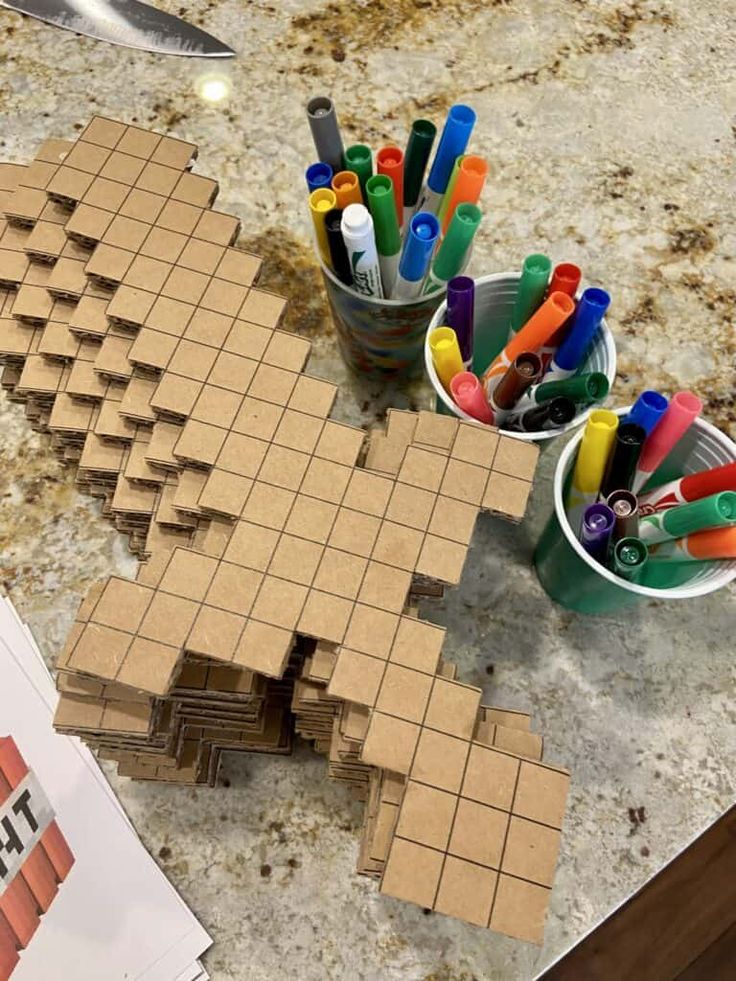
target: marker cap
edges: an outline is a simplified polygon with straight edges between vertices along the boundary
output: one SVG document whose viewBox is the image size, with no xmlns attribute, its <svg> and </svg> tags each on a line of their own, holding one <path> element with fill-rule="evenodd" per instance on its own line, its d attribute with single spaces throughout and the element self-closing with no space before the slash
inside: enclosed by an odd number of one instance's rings
<svg viewBox="0 0 736 981">
<path fill-rule="evenodd" d="M 464 363 L 468 364 L 472 360 L 473 348 L 475 284 L 472 278 L 464 276 L 456 276 L 449 280 L 447 287 L 446 320 L 449 326 L 456 332 Z"/>
<path fill-rule="evenodd" d="M 639 462 L 639 471 L 647 475 L 653 473 L 702 410 L 702 403 L 699 398 L 689 391 L 680 391 L 673 396 L 668 407 L 649 435 L 644 445 Z"/>
<path fill-rule="evenodd" d="M 305 170 L 305 177 L 310 194 L 313 191 L 323 187 L 330 188 L 333 175 L 332 167 L 328 164 L 320 161 L 312 164 Z"/>
<path fill-rule="evenodd" d="M 530 318 L 543 302 L 551 270 L 551 260 L 543 254 L 531 254 L 524 259 L 519 283 L 512 313 L 510 330 L 512 334 L 517 333 Z"/>
<path fill-rule="evenodd" d="M 609 410 L 597 409 L 592 412 L 586 424 L 576 461 L 573 479 L 573 486 L 583 493 L 594 493 L 598 492 L 609 453 L 619 422 L 619 417 Z"/>
<path fill-rule="evenodd" d="M 492 393 L 493 403 L 500 409 L 508 410 L 514 407 L 523 394 L 539 377 L 542 369 L 541 360 L 534 352 L 524 352 L 517 357 L 500 380 Z"/>
<path fill-rule="evenodd" d="M 465 152 L 476 119 L 476 115 L 473 109 L 466 105 L 456 104 L 450 108 L 448 115 L 430 171 L 427 182 L 428 186 L 433 192 L 441 194 L 445 191 L 456 158 Z"/>
<path fill-rule="evenodd" d="M 600 488 L 600 496 L 605 499 L 612 491 L 619 489 L 630 489 L 636 467 L 646 436 L 645 430 L 636 423 L 622 423 L 617 429 Z"/>
<path fill-rule="evenodd" d="M 565 425 L 573 419 L 575 414 L 575 405 L 570 399 L 563 397 L 558 397 L 527 410 L 520 415 L 512 418 L 506 427 L 528 432 L 534 432 L 552 429 Z"/>
<path fill-rule="evenodd" d="M 399 274 L 404 280 L 415 282 L 423 279 L 426 274 L 429 263 L 439 232 L 439 222 L 435 215 L 423 212 L 419 212 L 412 217 L 407 230 L 399 267 Z"/>
<path fill-rule="evenodd" d="M 579 404 L 601 401 L 606 398 L 609 390 L 609 382 L 607 376 L 601 372 L 590 372 L 557 381 L 540 382 L 530 394 L 536 403 L 540 403 L 559 396 L 567 397 Z"/>
<path fill-rule="evenodd" d="M 639 424 L 649 434 L 665 412 L 668 406 L 668 399 L 656 391 L 652 390 L 645 390 L 638 397 L 624 421 Z"/>
<path fill-rule="evenodd" d="M 574 370 L 580 363 L 598 328 L 610 304 L 611 297 L 605 290 L 595 287 L 590 287 L 583 292 L 565 337 L 556 352 L 553 363 L 562 370 Z"/>
<path fill-rule="evenodd" d="M 387 175 L 392 181 L 397 216 L 399 224 L 403 224 L 403 191 L 404 155 L 401 149 L 395 146 L 388 146 L 380 148 L 376 157 L 376 166 L 378 174 Z"/>
<path fill-rule="evenodd" d="M 441 326 L 433 330 L 429 336 L 429 343 L 433 358 L 434 365 L 441 382 L 447 391 L 451 392 L 451 381 L 457 375 L 464 372 L 464 368 L 455 332 L 449 326 Z"/>
<path fill-rule="evenodd" d="M 617 575 L 629 581 L 636 581 L 641 577 L 644 567 L 648 560 L 648 552 L 645 544 L 637 537 L 633 535 L 621 538 L 615 545 L 612 556 L 612 571 Z"/>
<path fill-rule="evenodd" d="M 432 272 L 440 280 L 446 281 L 455 277 L 462 267 L 464 258 L 470 247 L 481 220 L 482 214 L 477 205 L 468 203 L 458 204 L 432 266 Z"/>
<path fill-rule="evenodd" d="M 608 495 L 605 502 L 614 512 L 616 522 L 614 535 L 618 539 L 628 537 L 636 537 L 638 533 L 638 501 L 635 495 L 628 490 L 620 489 L 612 492 Z"/>
<path fill-rule="evenodd" d="M 318 188 L 309 195 L 309 205 L 320 254 L 324 263 L 330 266 L 330 255 L 325 226 L 325 214 L 336 207 L 336 198 L 334 192 L 327 188 Z"/>
<path fill-rule="evenodd" d="M 553 271 L 549 286 L 549 292 L 562 291 L 574 298 L 581 280 L 581 271 L 579 267 L 572 263 L 564 262 L 556 265 Z"/>
<path fill-rule="evenodd" d="M 450 383 L 450 392 L 456 404 L 464 411 L 478 421 L 488 424 L 493 424 L 493 415 L 487 400 L 482 386 L 478 378 L 470 372 L 462 371 L 454 376 Z"/>
<path fill-rule="evenodd" d="M 336 208 L 327 212 L 325 216 L 325 226 L 332 267 L 338 278 L 347 285 L 352 285 L 353 280 L 346 248 L 341 229 L 342 210 Z"/>
<path fill-rule="evenodd" d="M 583 546 L 592 556 L 600 561 L 604 561 L 615 521 L 613 512 L 606 504 L 596 503 L 585 508 L 580 526 L 580 541 Z"/>
<path fill-rule="evenodd" d="M 383 173 L 371 176 L 366 184 L 366 197 L 374 222 L 377 248 L 380 255 L 393 255 L 399 252 L 401 248 L 401 241 L 392 179 Z"/>
<path fill-rule="evenodd" d="M 430 120 L 418 119 L 413 122 L 405 155 L 403 197 L 405 206 L 413 207 L 417 202 L 421 189 L 426 166 L 437 131 L 436 127 Z"/>
<path fill-rule="evenodd" d="M 366 145 L 360 144 L 353 144 L 346 149 L 343 155 L 344 169 L 355 172 L 358 176 L 362 193 L 365 194 L 365 186 L 367 181 L 373 173 L 371 149 Z"/>
<path fill-rule="evenodd" d="M 446 230 L 458 204 L 465 202 L 474 204 L 478 203 L 488 172 L 488 162 L 480 156 L 466 155 L 461 161 L 447 207 L 441 216 L 443 235 Z"/>
<path fill-rule="evenodd" d="M 308 120 L 317 152 L 318 159 L 329 164 L 335 172 L 339 171 L 342 165 L 343 145 L 334 104 L 328 96 L 318 96 L 311 99 L 307 105 Z"/>
<path fill-rule="evenodd" d="M 344 209 L 351 204 L 363 204 L 363 200 L 357 174 L 351 171 L 344 170 L 339 172 L 333 176 L 332 183 L 332 188 L 336 196 L 338 208 Z"/>
<path fill-rule="evenodd" d="M 708 528 L 721 526 L 736 522 L 736 492 L 724 491 L 702 499 L 675 507 L 653 518 L 647 518 L 642 521 L 650 521 L 658 518 L 661 522 L 661 526 L 667 533 L 667 538 L 679 538 Z"/>
</svg>

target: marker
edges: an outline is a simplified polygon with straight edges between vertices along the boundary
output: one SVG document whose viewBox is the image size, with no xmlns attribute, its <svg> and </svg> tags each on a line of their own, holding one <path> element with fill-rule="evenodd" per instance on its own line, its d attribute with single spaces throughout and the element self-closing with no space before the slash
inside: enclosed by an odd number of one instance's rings
<svg viewBox="0 0 736 981">
<path fill-rule="evenodd" d="M 336 207 L 336 198 L 334 192 L 327 188 L 319 188 L 311 193 L 309 197 L 309 205 L 318 247 L 321 258 L 325 265 L 331 266 L 331 259 L 325 227 L 325 214 Z"/>
<path fill-rule="evenodd" d="M 393 192 L 395 200 L 396 213 L 399 225 L 403 225 L 403 193 L 404 171 L 404 155 L 400 148 L 393 146 L 388 146 L 380 149 L 377 154 L 376 161 L 377 173 L 388 176 L 393 181 Z"/>
<path fill-rule="evenodd" d="M 538 356 L 531 352 L 524 352 L 518 356 L 500 379 L 489 399 L 490 406 L 494 414 L 494 424 L 500 426 L 523 394 L 539 377 L 541 373 L 541 362 Z M 532 408 L 530 412 L 538 411 Z"/>
<path fill-rule="evenodd" d="M 472 361 L 473 352 L 474 318 L 475 284 L 473 279 L 463 276 L 458 276 L 451 279 L 447 285 L 446 323 L 456 332 L 464 365 L 469 368 Z"/>
<path fill-rule="evenodd" d="M 566 498 L 565 505 L 568 519 L 573 530 L 577 533 L 584 508 L 596 500 L 609 454 L 619 422 L 618 415 L 608 410 L 598 409 L 593 411 L 587 421 L 578 452 L 571 482 Z"/>
<path fill-rule="evenodd" d="M 702 404 L 699 398 L 689 391 L 683 391 L 675 394 L 671 400 L 667 409 L 648 436 L 643 448 L 631 490 L 638 494 L 652 475 L 702 410 Z"/>
<path fill-rule="evenodd" d="M 619 539 L 614 546 L 611 558 L 611 572 L 631 582 L 636 582 L 640 580 L 648 559 L 648 553 L 645 544 L 638 538 L 633 535 Z"/>
<path fill-rule="evenodd" d="M 344 210 L 349 204 L 363 204 L 363 199 L 357 174 L 351 171 L 344 170 L 334 175 L 332 181 L 332 188 L 335 194 L 337 201 L 337 208 Z"/>
<path fill-rule="evenodd" d="M 438 376 L 446 391 L 451 394 L 451 382 L 454 377 L 464 372 L 464 369 L 456 334 L 450 327 L 442 326 L 433 330 L 430 335 L 429 342 L 432 353 L 434 366 Z"/>
<path fill-rule="evenodd" d="M 640 511 L 642 515 L 668 509 L 674 506 L 692 501 L 726 490 L 736 491 L 736 461 L 719 467 L 687 475 L 662 485 L 640 497 Z"/>
<path fill-rule="evenodd" d="M 480 382 L 478 378 L 470 372 L 462 371 L 451 378 L 450 385 L 450 393 L 456 404 L 466 413 L 482 423 L 493 424 L 493 415 Z"/>
<path fill-rule="evenodd" d="M 573 375 L 581 362 L 610 304 L 610 296 L 606 291 L 595 287 L 590 287 L 583 292 L 567 332 L 551 362 L 548 372 L 551 380 L 558 380 Z"/>
<path fill-rule="evenodd" d="M 615 524 L 614 535 L 615 539 L 619 539 L 638 536 L 638 504 L 636 496 L 626 489 L 612 491 L 607 497 L 605 502 L 615 514 Z"/>
<path fill-rule="evenodd" d="M 481 211 L 476 205 L 465 203 L 458 205 L 429 272 L 423 291 L 427 295 L 443 288 L 449 280 L 459 275 L 464 265 L 464 260 L 471 247 L 473 239 L 481 220 Z"/>
<path fill-rule="evenodd" d="M 568 379 L 557 381 L 543 381 L 532 388 L 527 394 L 526 398 L 538 403 L 560 396 L 566 397 L 579 404 L 587 404 L 605 399 L 609 390 L 609 380 L 603 372 L 592 372 L 574 376 Z"/>
<path fill-rule="evenodd" d="M 549 293 L 558 291 L 563 292 L 574 298 L 577 292 L 581 279 L 581 269 L 573 263 L 564 262 L 556 265 L 554 268 L 548 289 Z"/>
<path fill-rule="evenodd" d="M 354 289 L 363 295 L 384 298 L 372 217 L 366 207 L 360 204 L 351 204 L 342 212 L 341 229 L 347 252 Z"/>
<path fill-rule="evenodd" d="M 551 270 L 551 262 L 547 256 L 540 254 L 531 254 L 525 258 L 523 264 L 512 313 L 509 334 L 509 341 L 520 330 L 541 305 L 544 299 Z"/>
<path fill-rule="evenodd" d="M 514 431 L 536 432 L 559 428 L 571 421 L 575 415 L 575 405 L 571 400 L 564 397 L 559 397 L 528 409 L 521 413 L 510 413 L 503 424 L 503 428 Z"/>
<path fill-rule="evenodd" d="M 631 410 L 623 421 L 636 423 L 643 427 L 647 434 L 649 434 L 667 409 L 668 399 L 654 390 L 645 390 L 638 397 Z"/>
<path fill-rule="evenodd" d="M 404 209 L 403 222 L 407 223 L 413 214 L 421 191 L 426 167 L 437 131 L 435 125 L 430 121 L 423 119 L 418 119 L 413 122 L 405 154 L 403 193 Z"/>
<path fill-rule="evenodd" d="M 457 177 L 450 191 L 449 202 L 442 220 L 442 232 L 445 233 L 457 206 L 461 203 L 468 203 L 477 204 L 488 174 L 488 162 L 481 157 L 472 155 L 465 155 L 459 166 Z"/>
<path fill-rule="evenodd" d="M 723 528 L 714 528 L 657 544 L 650 549 L 650 560 L 660 562 L 719 560 L 736 559 L 736 525 Z"/>
<path fill-rule="evenodd" d="M 358 175 L 360 185 L 362 194 L 365 195 L 367 181 L 373 174 L 371 149 L 367 146 L 362 144 L 353 144 L 344 151 L 343 158 L 344 168 L 337 167 L 337 169 L 344 169 L 352 171 Z"/>
<path fill-rule="evenodd" d="M 736 492 L 724 491 L 717 494 L 664 511 L 642 517 L 639 523 L 639 535 L 648 545 L 679 538 L 710 528 L 721 527 L 736 522 Z"/>
<path fill-rule="evenodd" d="M 634 422 L 619 424 L 609 456 L 599 492 L 600 497 L 605 500 L 609 494 L 618 489 L 630 489 L 636 467 L 646 436 L 645 430 Z"/>
<path fill-rule="evenodd" d="M 328 164 L 332 167 L 333 173 L 341 170 L 343 153 L 343 145 L 334 105 L 331 99 L 325 96 L 318 96 L 311 99 L 307 106 L 307 111 L 309 123 L 319 160 Z"/>
<path fill-rule="evenodd" d="M 366 186 L 367 201 L 373 218 L 384 295 L 388 298 L 392 296 L 397 278 L 401 248 L 401 238 L 399 230 L 392 179 L 386 175 L 378 174 L 368 179 Z"/>
<path fill-rule="evenodd" d="M 439 234 L 439 222 L 434 214 L 419 211 L 411 218 L 406 233 L 399 263 L 399 270 L 392 299 L 412 299 L 420 295 L 434 248 Z"/>
<path fill-rule="evenodd" d="M 346 248 L 341 229 L 342 209 L 332 209 L 325 214 L 325 227 L 330 255 L 332 268 L 338 278 L 347 286 L 351 286 L 353 281 Z"/>
<path fill-rule="evenodd" d="M 461 155 L 456 158 L 449 178 L 448 183 L 437 212 L 437 216 L 441 224 L 443 223 L 450 201 L 459 172 L 461 163 L 465 159 L 464 155 Z"/>
<path fill-rule="evenodd" d="M 459 103 L 450 108 L 426 184 L 416 209 L 436 213 L 447 186 L 453 166 L 457 157 L 465 152 L 477 116 L 473 109 Z"/>
<path fill-rule="evenodd" d="M 579 538 L 580 542 L 588 553 L 599 562 L 605 561 L 615 520 L 614 514 L 606 504 L 596 503 L 585 508 L 582 518 Z"/>
<path fill-rule="evenodd" d="M 574 301 L 564 293 L 552 293 L 520 330 L 509 340 L 504 348 L 482 375 L 481 380 L 490 394 L 499 377 L 518 354 L 527 351 L 537 352 L 574 309 Z"/>
<path fill-rule="evenodd" d="M 310 194 L 313 191 L 323 187 L 330 189 L 333 175 L 333 171 L 329 164 L 322 162 L 316 162 L 309 166 L 305 172 L 305 177 Z"/>
</svg>

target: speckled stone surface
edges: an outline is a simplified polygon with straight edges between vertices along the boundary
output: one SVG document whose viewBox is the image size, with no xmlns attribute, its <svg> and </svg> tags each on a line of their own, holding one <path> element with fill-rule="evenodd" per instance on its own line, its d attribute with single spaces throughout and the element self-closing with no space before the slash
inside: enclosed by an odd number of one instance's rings
<svg viewBox="0 0 736 981">
<path fill-rule="evenodd" d="M 260 0 L 159 0 L 157 5 L 201 24 L 236 48 L 240 57 L 230 64 L 161 58 L 109 47 L 0 11 L 0 156 L 22 162 L 45 136 L 71 134 L 95 111 L 174 133 L 201 145 L 199 170 L 221 180 L 220 206 L 243 217 L 243 245 L 266 256 L 265 283 L 292 298 L 288 323 L 315 342 L 310 369 L 342 383 L 338 415 L 367 425 L 387 406 L 428 405 L 427 390 L 385 391 L 350 379 L 339 361 L 310 247 L 301 172 L 313 153 L 302 107 L 310 95 L 326 90 L 336 98 L 347 141 L 404 140 L 412 117 L 428 114 L 439 122 L 453 100 L 470 101 L 480 117 L 472 146 L 491 160 L 492 176 L 483 198 L 487 212 L 473 259 L 476 274 L 516 267 L 532 249 L 581 263 L 589 281 L 606 285 L 615 296 L 610 321 L 619 345 L 618 403 L 645 385 L 690 386 L 702 396 L 709 419 L 734 433 L 734 126 L 734 27 L 725 4 L 702 1 L 398 0 L 267 3 Z M 462 583 L 440 604 L 425 604 L 424 615 L 448 627 L 447 652 L 494 703 L 530 710 L 546 737 L 546 758 L 570 767 L 574 782 L 543 950 L 378 896 L 374 885 L 353 875 L 361 808 L 325 777 L 325 763 L 302 745 L 291 759 L 228 757 L 215 790 L 180 789 L 111 779 L 144 842 L 216 939 L 205 963 L 215 981 L 343 978 L 452 980 L 530 978 L 639 885 L 733 801 L 736 748 L 733 648 L 736 607 L 730 590 L 676 606 L 649 602 L 634 613 L 593 620 L 568 613 L 550 603 L 530 567 L 531 551 L 549 511 L 556 447 L 544 452 L 528 518 L 520 528 L 482 518 Z M 0 572 L 12 599 L 33 628 L 50 663 L 88 582 L 114 571 L 130 573 L 134 564 L 94 503 L 80 495 L 16 408 L 0 397 Z M 215 72 L 231 86 L 230 97 L 214 106 L 200 99 L 202 77 Z"/>
</svg>

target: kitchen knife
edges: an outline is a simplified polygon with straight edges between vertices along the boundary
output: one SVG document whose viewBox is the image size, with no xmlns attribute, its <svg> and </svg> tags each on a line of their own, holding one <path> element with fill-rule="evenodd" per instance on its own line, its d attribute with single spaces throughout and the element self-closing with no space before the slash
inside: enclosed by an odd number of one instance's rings
<svg viewBox="0 0 736 981">
<path fill-rule="evenodd" d="M 235 54 L 233 50 L 210 35 L 178 18 L 136 0 L 0 0 L 0 5 L 62 28 L 103 41 L 162 54 L 203 57 L 229 57 Z"/>
</svg>

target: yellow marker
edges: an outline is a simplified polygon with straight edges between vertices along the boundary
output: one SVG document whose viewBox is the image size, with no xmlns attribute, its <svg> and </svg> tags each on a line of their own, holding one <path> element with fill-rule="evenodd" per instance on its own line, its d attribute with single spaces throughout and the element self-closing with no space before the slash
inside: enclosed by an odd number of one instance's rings
<svg viewBox="0 0 736 981">
<path fill-rule="evenodd" d="M 335 194 L 337 201 L 337 207 L 343 210 L 350 204 L 364 204 L 358 176 L 355 172 L 345 170 L 335 174 L 332 180 L 332 188 Z"/>
<path fill-rule="evenodd" d="M 321 259 L 326 266 L 331 269 L 331 261 L 327 236 L 325 226 L 325 216 L 327 212 L 337 207 L 336 194 L 328 188 L 318 188 L 309 195 L 309 204 L 317 242 Z"/>
<path fill-rule="evenodd" d="M 455 375 L 465 371 L 456 334 L 453 329 L 447 326 L 442 326 L 432 331 L 429 342 L 432 353 L 435 370 L 446 391 L 450 394 L 450 384 Z"/>
<path fill-rule="evenodd" d="M 613 411 L 599 409 L 592 412 L 587 422 L 579 448 L 576 462 L 566 502 L 567 517 L 573 530 L 577 536 L 583 512 L 588 505 L 595 503 L 620 419 Z"/>
</svg>

